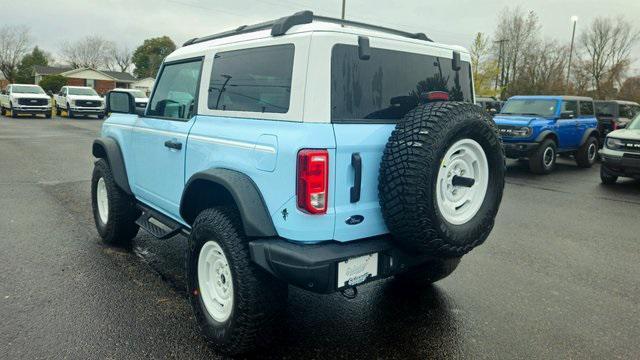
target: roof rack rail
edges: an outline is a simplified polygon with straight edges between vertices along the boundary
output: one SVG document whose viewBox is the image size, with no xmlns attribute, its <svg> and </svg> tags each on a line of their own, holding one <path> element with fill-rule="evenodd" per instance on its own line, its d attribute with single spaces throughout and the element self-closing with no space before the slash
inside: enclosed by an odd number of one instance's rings
<svg viewBox="0 0 640 360">
<path fill-rule="evenodd" d="M 207 41 L 231 36 L 263 30 L 271 29 L 271 36 L 280 36 L 285 34 L 292 26 L 311 23 L 315 20 L 325 22 L 358 27 L 385 32 L 405 37 L 432 42 L 432 40 L 423 33 L 412 33 L 400 30 L 359 22 L 328 17 L 314 15 L 312 11 L 307 10 L 298 12 L 290 16 L 283 17 L 276 20 L 250 25 L 243 25 L 233 30 L 223 32 L 203 37 L 187 40 L 182 46 L 186 46 Z"/>
</svg>

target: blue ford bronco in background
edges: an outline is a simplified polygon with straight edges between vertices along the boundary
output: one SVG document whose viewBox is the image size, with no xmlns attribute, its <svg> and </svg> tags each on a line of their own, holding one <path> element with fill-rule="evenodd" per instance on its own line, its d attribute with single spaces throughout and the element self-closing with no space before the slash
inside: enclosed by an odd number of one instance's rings
<svg viewBox="0 0 640 360">
<path fill-rule="evenodd" d="M 131 93 L 113 90 L 106 98 L 108 117 L 92 147 L 96 160 L 91 184 L 93 213 L 98 232 L 106 244 L 129 247 L 140 228 L 161 239 L 182 234 L 189 239 L 186 267 L 189 298 L 202 332 L 218 350 L 232 355 L 249 351 L 275 337 L 287 300 L 288 284 L 319 293 L 341 292 L 347 296 L 356 296 L 356 286 L 375 280 L 392 277 L 409 287 L 430 284 L 452 273 L 464 255 L 485 241 L 492 229 L 503 193 L 504 171 L 503 147 L 491 117 L 474 103 L 469 53 L 462 48 L 434 43 L 427 36 L 359 23 L 317 16 L 307 10 L 281 19 L 190 40 L 164 60 L 146 109 L 137 109 Z"/>
<path fill-rule="evenodd" d="M 540 174 L 549 174 L 555 166 L 557 154 L 574 155 L 578 167 L 591 167 L 595 161 L 598 152 L 600 136 L 598 130 L 598 122 L 594 113 L 594 103 L 592 99 L 587 97 L 563 96 L 515 96 L 508 99 L 498 115 L 494 117 L 504 144 L 506 157 L 517 159 L 528 159 L 530 171 Z"/>
</svg>

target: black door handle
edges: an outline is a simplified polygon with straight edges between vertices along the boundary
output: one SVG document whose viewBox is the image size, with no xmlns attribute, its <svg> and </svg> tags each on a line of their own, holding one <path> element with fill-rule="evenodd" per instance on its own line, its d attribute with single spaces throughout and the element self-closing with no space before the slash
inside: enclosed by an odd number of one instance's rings
<svg viewBox="0 0 640 360">
<path fill-rule="evenodd" d="M 168 140 L 164 142 L 164 145 L 165 147 L 173 149 L 180 150 L 182 149 L 182 143 L 176 141 Z"/>
<path fill-rule="evenodd" d="M 351 164 L 355 171 L 354 186 L 350 190 L 350 202 L 353 203 L 360 201 L 361 191 L 362 164 L 361 157 L 359 153 L 353 153 L 351 159 Z"/>
</svg>

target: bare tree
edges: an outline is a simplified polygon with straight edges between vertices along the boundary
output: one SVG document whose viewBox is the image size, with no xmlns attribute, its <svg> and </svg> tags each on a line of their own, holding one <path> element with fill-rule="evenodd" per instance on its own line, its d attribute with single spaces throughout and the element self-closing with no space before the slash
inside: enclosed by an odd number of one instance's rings
<svg viewBox="0 0 640 360">
<path fill-rule="evenodd" d="M 510 82 L 516 82 L 519 74 L 519 67 L 527 58 L 535 44 L 539 43 L 539 20 L 536 14 L 532 11 L 525 13 L 519 8 L 510 9 L 506 8 L 501 14 L 499 19 L 494 38 L 508 41 L 503 42 L 503 51 L 505 74 L 505 85 L 508 88 Z M 493 53 L 498 56 L 499 48 L 494 45 Z"/>
<path fill-rule="evenodd" d="M 111 70 L 116 71 L 127 72 L 132 64 L 132 60 L 133 52 L 126 46 L 119 47 L 114 45 L 110 50 L 110 61 L 107 62 L 110 63 L 106 66 Z"/>
<path fill-rule="evenodd" d="M 634 29 L 631 23 L 622 18 L 608 18 L 598 17 L 591 24 L 586 31 L 581 35 L 579 40 L 584 58 L 583 62 L 591 78 L 591 85 L 595 91 L 595 95 L 601 98 L 605 98 L 615 95 L 615 88 L 620 86 L 631 62 L 630 57 L 631 50 L 640 38 L 640 32 Z"/>
<path fill-rule="evenodd" d="M 115 46 L 112 42 L 104 39 L 98 36 L 88 36 L 73 43 L 65 42 L 61 47 L 61 55 L 64 61 L 74 68 L 89 68 L 96 69 L 107 68 L 110 64 L 110 57 L 111 49 Z"/>
<path fill-rule="evenodd" d="M 8 81 L 14 83 L 17 75 L 17 68 L 23 57 L 30 49 L 31 40 L 30 31 L 26 26 L 5 26 L 0 28 L 0 71 Z"/>
</svg>

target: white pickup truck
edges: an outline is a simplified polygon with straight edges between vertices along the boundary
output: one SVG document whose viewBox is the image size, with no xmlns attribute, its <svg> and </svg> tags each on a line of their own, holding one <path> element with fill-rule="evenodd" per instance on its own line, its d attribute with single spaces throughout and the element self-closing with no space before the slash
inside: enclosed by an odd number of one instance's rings
<svg viewBox="0 0 640 360">
<path fill-rule="evenodd" d="M 148 103 L 148 98 L 146 94 L 142 91 L 138 89 L 137 89 L 116 88 L 111 91 L 121 91 L 130 93 L 134 98 L 136 108 L 145 109 Z"/>
<path fill-rule="evenodd" d="M 94 89 L 90 87 L 68 86 L 63 86 L 58 94 L 54 95 L 56 110 L 56 115 L 60 116 L 63 110 L 67 112 L 67 115 L 70 119 L 76 116 L 89 115 L 95 115 L 100 119 L 104 119 L 105 109 L 104 99 L 98 95 Z"/>
<path fill-rule="evenodd" d="M 47 118 L 51 118 L 51 99 L 40 86 L 27 84 L 10 84 L 0 92 L 0 114 L 4 116 L 10 111 L 12 117 L 16 118 L 20 114 L 29 114 L 33 116 L 38 114 L 42 114 Z"/>
</svg>

